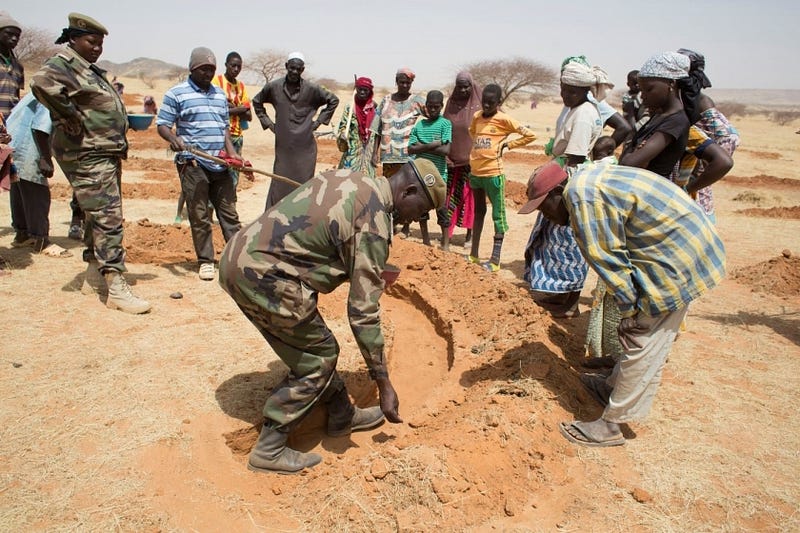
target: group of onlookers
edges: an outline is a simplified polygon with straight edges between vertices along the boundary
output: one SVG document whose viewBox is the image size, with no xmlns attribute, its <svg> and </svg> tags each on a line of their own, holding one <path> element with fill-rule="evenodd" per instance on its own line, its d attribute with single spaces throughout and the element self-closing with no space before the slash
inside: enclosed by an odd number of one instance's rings
<svg viewBox="0 0 800 533">
<path fill-rule="evenodd" d="M 455 226 L 466 228 L 467 260 L 493 273 L 501 269 L 502 244 L 507 230 L 503 154 L 536 140 L 535 133 L 501 109 L 502 89 L 492 82 L 481 89 L 468 72 L 459 72 L 447 101 L 441 91 L 413 94 L 414 72 L 406 67 L 395 72 L 396 91 L 375 102 L 372 79 L 361 76 L 335 130 L 341 157 L 338 169 L 315 178 L 317 148 L 314 131 L 331 120 L 340 99 L 323 87 L 302 78 L 306 57 L 295 51 L 286 58 L 286 75 L 268 83 L 251 100 L 239 76 L 243 61 L 236 51 L 226 55 L 224 74 L 218 74 L 215 54 L 202 46 L 191 51 L 188 78 L 167 91 L 159 108 L 150 96 L 145 110 L 156 114 L 157 131 L 174 152 L 181 189 L 178 220 L 185 200 L 201 280 L 216 279 L 211 217 L 215 210 L 227 245 L 220 266 L 220 282 L 291 370 L 264 407 L 266 422 L 249 462 L 254 470 L 290 472 L 318 464 L 320 457 L 286 448 L 287 433 L 317 402 L 328 405 L 331 436 L 372 428 L 385 419 L 399 423 L 398 402 L 385 365 L 378 300 L 387 282 L 388 247 L 394 234 L 408 234 L 410 223 L 420 221 L 423 243 L 430 244 L 427 213 L 435 209 L 445 251 Z M 608 372 L 583 375 L 583 384 L 606 408 L 600 420 L 562 424 L 561 431 L 568 440 L 593 447 L 624 444 L 619 424 L 648 414 L 665 361 L 691 301 L 716 284 L 724 274 L 724 251 L 713 225 L 712 185 L 729 171 L 739 138 L 735 129 L 702 91 L 710 86 L 702 54 L 683 49 L 654 55 L 629 76 L 621 114 L 605 101 L 612 84 L 605 72 L 582 56 L 567 57 L 560 67 L 562 110 L 545 151 L 553 160 L 533 172 L 523 213 L 540 211 L 525 251 L 525 276 L 536 302 L 558 319 L 579 315 L 579 297 L 590 266 L 599 274 L 587 343 L 597 368 Z M 108 292 L 107 305 L 134 314 L 149 312 L 151 304 L 133 294 L 125 279 L 120 163 L 128 152 L 126 110 L 115 87 L 97 66 L 107 29 L 93 18 L 73 12 L 57 43 L 67 44 L 32 77 L 30 93 L 18 101 L 25 73 L 13 53 L 22 28 L 6 13 L 0 13 L 0 52 L 6 68 L 0 79 L 0 110 L 9 127 L 0 131 L 0 141 L 14 147 L 11 192 L 14 246 L 29 246 L 54 258 L 72 255 L 49 240 L 49 179 L 55 158 L 73 189 L 86 247 L 86 292 Z M 347 280 L 351 284 L 348 308 L 352 328 L 380 394 L 380 408 L 355 409 L 335 368 L 338 345 L 316 309 L 316 292 L 328 292 Z M 272 180 L 263 215 L 243 228 L 236 209 L 238 170 L 253 179 L 242 156 L 243 134 L 254 113 L 262 127 L 275 133 L 275 173 L 290 181 Z M 488 201 L 492 205 L 493 245 L 487 262 L 478 253 Z"/>
</svg>

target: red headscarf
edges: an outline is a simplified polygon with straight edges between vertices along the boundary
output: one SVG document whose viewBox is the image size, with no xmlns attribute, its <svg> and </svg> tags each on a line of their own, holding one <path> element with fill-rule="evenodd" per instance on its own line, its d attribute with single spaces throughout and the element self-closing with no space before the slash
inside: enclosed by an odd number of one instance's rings
<svg viewBox="0 0 800 533">
<path fill-rule="evenodd" d="M 359 77 L 355 83 L 356 89 L 360 87 L 369 89 L 369 94 L 367 98 L 361 102 L 357 96 L 354 99 L 354 114 L 358 125 L 359 135 L 363 143 L 367 143 L 369 135 L 369 129 L 375 114 L 376 105 L 373 100 L 373 84 L 371 79 L 366 77 Z"/>
</svg>

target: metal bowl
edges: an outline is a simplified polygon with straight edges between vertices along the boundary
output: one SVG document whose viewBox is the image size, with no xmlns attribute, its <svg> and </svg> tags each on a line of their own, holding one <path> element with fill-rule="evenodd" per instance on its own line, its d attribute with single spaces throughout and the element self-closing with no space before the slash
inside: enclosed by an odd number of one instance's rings
<svg viewBox="0 0 800 533">
<path fill-rule="evenodd" d="M 130 128 L 137 131 L 142 131 L 148 129 L 152 123 L 153 119 L 156 116 L 152 114 L 128 114 L 128 120 Z"/>
</svg>

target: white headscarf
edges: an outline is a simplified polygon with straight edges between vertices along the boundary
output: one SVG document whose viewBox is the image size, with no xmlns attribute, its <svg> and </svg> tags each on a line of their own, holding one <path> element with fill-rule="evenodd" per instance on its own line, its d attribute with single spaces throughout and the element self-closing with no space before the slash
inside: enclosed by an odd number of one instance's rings
<svg viewBox="0 0 800 533">
<path fill-rule="evenodd" d="M 596 76 L 592 68 L 577 62 L 568 62 L 563 68 L 561 74 L 561 82 L 567 85 L 578 87 L 593 87 L 597 82 Z"/>
<path fill-rule="evenodd" d="M 614 88 L 614 84 L 610 80 L 606 72 L 601 68 L 597 66 L 593 66 L 592 69 L 596 79 L 596 84 L 593 90 L 594 95 L 598 101 L 603 101 L 606 97 L 609 91 Z"/>
</svg>

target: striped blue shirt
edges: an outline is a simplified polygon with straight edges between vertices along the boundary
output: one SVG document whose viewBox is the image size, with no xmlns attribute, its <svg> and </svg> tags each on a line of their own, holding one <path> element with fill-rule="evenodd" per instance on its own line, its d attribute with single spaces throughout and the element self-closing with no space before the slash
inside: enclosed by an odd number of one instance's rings
<svg viewBox="0 0 800 533">
<path fill-rule="evenodd" d="M 188 145 L 215 156 L 225 147 L 225 134 L 229 121 L 227 97 L 221 89 L 213 85 L 206 91 L 201 90 L 189 77 L 186 81 L 173 87 L 166 92 L 156 120 L 158 126 L 176 127 L 176 134 Z M 194 159 L 206 169 L 217 172 L 223 170 L 224 166 L 193 156 L 187 152 L 182 152 L 175 155 L 176 162 Z"/>
<path fill-rule="evenodd" d="M 570 223 L 582 253 L 590 265 L 608 286 L 608 290 L 614 297 L 624 317 L 629 317 L 640 311 L 652 316 L 680 309 L 718 283 L 725 274 L 725 256 L 724 247 L 713 224 L 698 205 L 679 187 L 655 173 L 642 169 L 611 165 L 590 164 L 579 167 L 569 180 L 564 192 L 565 205 L 570 214 Z"/>
</svg>

